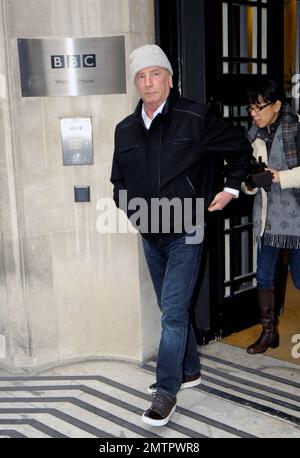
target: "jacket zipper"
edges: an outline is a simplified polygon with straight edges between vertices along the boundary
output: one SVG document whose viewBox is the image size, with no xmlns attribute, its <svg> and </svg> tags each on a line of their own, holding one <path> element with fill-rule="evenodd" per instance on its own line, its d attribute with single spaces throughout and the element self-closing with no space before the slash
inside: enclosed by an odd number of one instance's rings
<svg viewBox="0 0 300 458">
<path fill-rule="evenodd" d="M 195 195 L 197 194 L 195 189 L 191 181 L 187 175 L 186 178 L 190 186 L 190 187 Z"/>
</svg>

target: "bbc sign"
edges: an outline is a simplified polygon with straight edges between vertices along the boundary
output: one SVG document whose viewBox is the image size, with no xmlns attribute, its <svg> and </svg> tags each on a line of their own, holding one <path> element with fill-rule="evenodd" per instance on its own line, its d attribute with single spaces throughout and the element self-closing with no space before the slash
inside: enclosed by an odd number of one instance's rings
<svg viewBox="0 0 300 458">
<path fill-rule="evenodd" d="M 96 67 L 96 54 L 84 54 L 82 55 L 79 54 L 75 55 L 51 55 L 51 66 L 53 69 L 66 68 L 79 68 L 83 67 L 87 68 Z"/>
<path fill-rule="evenodd" d="M 115 36 L 111 37 L 83 38 L 41 39 L 18 39 L 18 47 L 21 85 L 22 97 L 28 97 L 69 96 L 126 93 L 125 50 L 124 36 Z"/>
</svg>

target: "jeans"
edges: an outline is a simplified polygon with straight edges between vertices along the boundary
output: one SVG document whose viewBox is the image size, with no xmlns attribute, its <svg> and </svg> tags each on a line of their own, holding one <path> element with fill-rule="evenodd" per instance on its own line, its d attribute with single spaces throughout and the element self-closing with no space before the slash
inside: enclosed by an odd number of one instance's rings
<svg viewBox="0 0 300 458">
<path fill-rule="evenodd" d="M 156 374 L 157 392 L 162 392 L 175 397 L 181 386 L 183 374 L 196 374 L 200 369 L 199 357 L 197 351 L 195 335 L 189 319 L 189 309 L 193 292 L 198 275 L 200 264 L 202 244 L 185 244 L 185 236 L 175 239 L 162 239 L 156 243 L 143 240 L 144 252 L 156 294 L 158 304 L 162 313 L 162 330 L 158 352 Z"/>
<path fill-rule="evenodd" d="M 257 256 L 257 273 L 256 277 L 257 281 L 257 288 L 265 288 L 269 289 L 274 287 L 276 276 L 280 262 L 282 258 L 283 249 L 271 246 L 263 245 L 258 249 Z M 300 249 L 289 249 L 290 257 L 290 261 L 291 273 L 294 284 L 296 288 L 300 289 Z"/>
</svg>

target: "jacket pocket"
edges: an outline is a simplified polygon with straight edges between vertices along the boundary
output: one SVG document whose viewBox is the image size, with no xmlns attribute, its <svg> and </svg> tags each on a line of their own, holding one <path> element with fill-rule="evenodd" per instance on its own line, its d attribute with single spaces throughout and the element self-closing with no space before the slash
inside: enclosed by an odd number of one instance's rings
<svg viewBox="0 0 300 458">
<path fill-rule="evenodd" d="M 188 144 L 192 143 L 193 139 L 188 137 L 183 137 L 181 138 L 176 138 L 168 140 L 166 140 L 165 144 Z"/>
<path fill-rule="evenodd" d="M 121 154 L 130 153 L 130 152 L 134 152 L 138 149 L 139 145 L 133 145 L 133 146 L 121 148 L 117 148 L 117 152 Z"/>
</svg>

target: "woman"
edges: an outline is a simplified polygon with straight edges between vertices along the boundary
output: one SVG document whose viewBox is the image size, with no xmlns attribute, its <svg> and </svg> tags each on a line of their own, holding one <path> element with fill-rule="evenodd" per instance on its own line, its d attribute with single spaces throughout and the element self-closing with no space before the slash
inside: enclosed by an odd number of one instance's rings
<svg viewBox="0 0 300 458">
<path fill-rule="evenodd" d="M 274 348 L 279 347 L 278 318 L 275 313 L 274 294 L 274 285 L 283 249 L 289 248 L 291 273 L 295 286 L 300 289 L 300 155 L 299 140 L 297 145 L 298 125 L 299 117 L 286 102 L 284 93 L 276 82 L 266 79 L 261 79 L 248 91 L 248 95 L 250 104 L 248 109 L 253 121 L 253 125 L 249 131 L 248 136 L 254 150 L 253 156 L 260 162 L 264 162 L 267 166 L 262 179 L 257 179 L 260 174 L 252 175 L 252 187 L 256 183 L 257 188 L 252 189 L 250 184 L 246 182 L 245 193 L 256 194 L 254 205 L 253 221 L 255 238 L 258 244 L 257 269 L 257 283 L 260 314 L 260 321 L 263 327 L 262 333 L 258 340 L 247 348 L 247 352 L 251 354 L 264 353 L 269 347 Z M 269 192 L 265 192 L 267 188 L 263 183 L 268 181 L 269 177 L 271 186 Z"/>
</svg>

